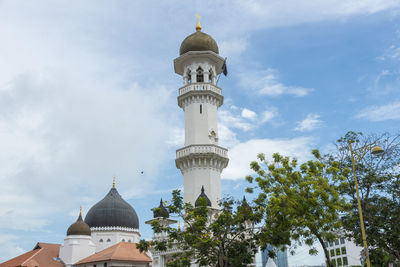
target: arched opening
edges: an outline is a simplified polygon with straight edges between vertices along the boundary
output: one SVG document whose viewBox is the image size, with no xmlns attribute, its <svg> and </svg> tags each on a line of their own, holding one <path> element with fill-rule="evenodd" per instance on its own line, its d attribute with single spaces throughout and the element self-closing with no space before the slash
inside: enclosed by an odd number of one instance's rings
<svg viewBox="0 0 400 267">
<path fill-rule="evenodd" d="M 189 68 L 186 73 L 187 83 L 190 84 L 191 82 L 191 71 Z"/>
<path fill-rule="evenodd" d="M 202 114 L 202 104 L 200 104 L 200 114 Z"/>
<path fill-rule="evenodd" d="M 209 81 L 207 82 L 211 83 L 212 83 L 212 82 L 214 75 L 213 71 L 210 67 L 209 74 L 208 78 L 209 76 Z"/>
<path fill-rule="evenodd" d="M 107 242 L 111 242 L 111 241 L 108 237 Z"/>
<path fill-rule="evenodd" d="M 125 239 L 122 239 L 122 242 L 125 242 Z"/>
<path fill-rule="evenodd" d="M 204 82 L 204 77 L 203 70 L 200 66 L 196 71 L 196 82 Z"/>
<path fill-rule="evenodd" d="M 103 239 L 100 239 L 99 242 L 102 243 L 103 241 Z"/>
</svg>

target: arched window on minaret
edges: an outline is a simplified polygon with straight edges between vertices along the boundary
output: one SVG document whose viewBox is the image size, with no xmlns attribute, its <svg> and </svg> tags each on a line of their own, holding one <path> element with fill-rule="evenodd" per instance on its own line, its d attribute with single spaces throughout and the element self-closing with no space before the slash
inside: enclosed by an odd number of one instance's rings
<svg viewBox="0 0 400 267">
<path fill-rule="evenodd" d="M 191 71 L 189 68 L 186 73 L 186 78 L 185 76 L 186 80 L 186 83 L 189 84 L 191 83 Z"/>
<path fill-rule="evenodd" d="M 200 67 L 199 67 L 196 72 L 196 82 L 204 82 L 204 78 L 203 69 Z"/>
<path fill-rule="evenodd" d="M 208 78 L 209 76 L 209 81 L 207 82 L 212 83 L 213 82 L 214 74 L 212 69 L 210 67 L 209 71 L 209 75 Z"/>
</svg>

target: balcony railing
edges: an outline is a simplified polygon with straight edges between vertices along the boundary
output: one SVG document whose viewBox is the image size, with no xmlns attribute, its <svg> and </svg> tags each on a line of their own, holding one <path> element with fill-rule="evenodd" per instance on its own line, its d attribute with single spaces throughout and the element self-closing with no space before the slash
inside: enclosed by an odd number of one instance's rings
<svg viewBox="0 0 400 267">
<path fill-rule="evenodd" d="M 227 149 L 220 147 L 216 145 L 191 145 L 177 150 L 176 153 L 176 157 L 179 158 L 192 154 L 205 154 L 212 153 L 222 157 L 227 157 Z"/>
<path fill-rule="evenodd" d="M 219 87 L 215 85 L 208 83 L 194 83 L 183 86 L 179 90 L 179 94 L 180 96 L 190 91 L 195 91 L 208 90 L 216 93 L 221 95 L 222 93 L 222 89 Z"/>
</svg>

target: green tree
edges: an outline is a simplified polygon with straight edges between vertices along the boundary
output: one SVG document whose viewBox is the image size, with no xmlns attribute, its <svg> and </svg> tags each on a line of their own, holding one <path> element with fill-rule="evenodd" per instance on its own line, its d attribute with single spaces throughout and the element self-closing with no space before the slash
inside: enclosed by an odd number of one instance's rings
<svg viewBox="0 0 400 267">
<path fill-rule="evenodd" d="M 212 209 L 207 206 L 207 201 L 203 196 L 196 201 L 196 208 L 188 203 L 184 203 L 179 189 L 172 192 L 172 200 L 167 207 L 171 215 L 184 222 L 185 228 L 181 229 L 164 225 L 158 221 L 151 222 L 154 233 L 168 233 L 168 238 L 160 240 L 156 240 L 152 241 L 152 248 L 159 251 L 166 251 L 169 249 L 177 250 L 172 259 L 166 266 L 190 266 L 191 261 L 194 261 L 201 266 L 234 267 L 246 266 L 254 261 L 258 246 L 257 242 L 258 238 L 254 226 L 261 221 L 262 212 L 252 208 L 245 199 L 241 202 L 236 202 L 229 198 L 221 200 L 221 209 Z M 147 251 L 149 248 L 149 243 L 141 239 L 137 247 L 142 251 Z"/>
<path fill-rule="evenodd" d="M 379 135 L 375 134 L 365 135 L 359 132 L 348 132 L 345 136 L 339 139 L 336 143 L 336 151 L 330 155 L 329 160 L 332 161 L 340 162 L 340 169 L 347 173 L 351 166 L 351 160 L 348 142 L 349 140 L 353 141 L 353 147 L 356 149 L 375 142 L 384 149 L 385 153 L 381 156 L 375 156 L 370 153 L 366 153 L 364 157 L 356 165 L 356 170 L 365 227 L 371 262 L 375 266 L 387 266 L 387 262 L 396 262 L 400 265 L 400 162 L 400 134 L 394 135 L 386 133 Z M 350 201 L 352 205 L 351 211 L 347 213 L 343 217 L 343 225 L 350 237 L 354 237 L 357 244 L 362 246 L 362 240 L 356 195 L 354 178 L 352 174 L 346 177 L 348 181 L 340 187 L 341 194 L 346 196 Z"/>
<path fill-rule="evenodd" d="M 342 225 L 339 215 L 349 207 L 344 198 L 339 195 L 338 188 L 348 173 L 339 172 L 339 163 L 332 161 L 326 164 L 318 151 L 314 149 L 313 154 L 315 159 L 299 165 L 297 160 L 282 156 L 278 153 L 274 154 L 271 162 L 266 161 L 264 154 L 258 155 L 258 161 L 251 162 L 251 169 L 257 174 L 246 178 L 251 183 L 256 186 L 247 188 L 248 193 L 257 192 L 258 196 L 254 201 L 257 206 L 264 210 L 263 225 L 259 237 L 261 245 L 273 239 L 272 245 L 279 244 L 287 244 L 294 248 L 298 245 L 305 244 L 310 246 L 309 254 L 318 254 L 314 245 L 315 241 L 319 241 L 323 248 L 327 264 L 332 266 L 327 248 L 324 241 L 331 241 L 335 239 Z"/>
</svg>

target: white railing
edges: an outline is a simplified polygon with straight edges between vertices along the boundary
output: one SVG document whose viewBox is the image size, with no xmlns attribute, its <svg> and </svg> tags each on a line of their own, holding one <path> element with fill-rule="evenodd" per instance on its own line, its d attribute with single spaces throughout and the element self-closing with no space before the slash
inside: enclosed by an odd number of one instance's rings
<svg viewBox="0 0 400 267">
<path fill-rule="evenodd" d="M 190 91 L 194 91 L 207 90 L 214 92 L 221 95 L 222 93 L 222 89 L 219 87 L 215 85 L 208 83 L 194 83 L 181 87 L 179 90 L 179 95 L 182 95 Z"/>
<path fill-rule="evenodd" d="M 177 150 L 176 153 L 176 157 L 179 158 L 192 154 L 201 154 L 214 153 L 222 157 L 227 157 L 227 149 L 214 145 L 191 145 Z"/>
<path fill-rule="evenodd" d="M 109 226 L 105 227 L 90 227 L 91 231 L 117 231 L 134 232 L 139 232 L 139 230 L 134 228 L 125 227 L 115 226 Z"/>
</svg>

